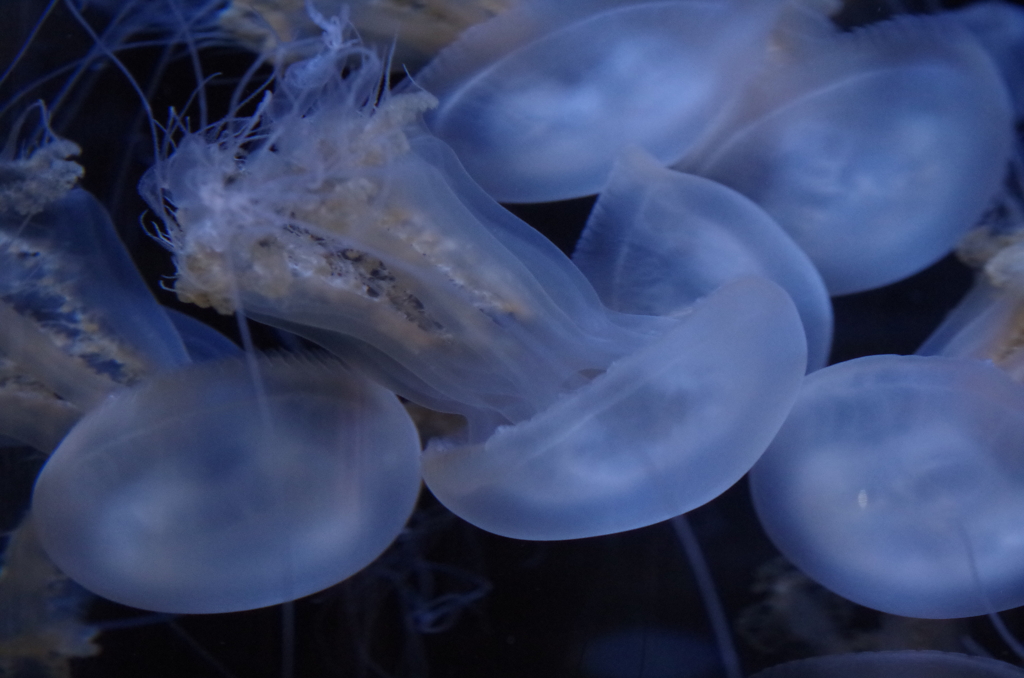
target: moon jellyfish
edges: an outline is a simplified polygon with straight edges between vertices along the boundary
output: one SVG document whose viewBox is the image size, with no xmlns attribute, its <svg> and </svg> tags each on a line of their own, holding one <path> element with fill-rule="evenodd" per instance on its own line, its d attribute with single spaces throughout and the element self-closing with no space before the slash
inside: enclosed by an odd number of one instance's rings
<svg viewBox="0 0 1024 678">
<path fill-rule="evenodd" d="M 423 476 L 432 491 L 456 513 L 493 533 L 534 540 L 564 539 L 613 533 L 665 520 L 708 502 L 737 481 L 756 461 L 790 410 L 789 394 L 798 387 L 805 362 L 804 341 L 792 302 L 778 286 L 764 279 L 749 278 L 727 285 L 698 303 L 670 331 L 637 352 L 611 365 L 605 373 L 531 420 L 499 430 L 482 445 L 447 446 L 440 443 L 426 449 Z M 761 397 L 769 390 L 775 395 L 767 402 Z"/>
<path fill-rule="evenodd" d="M 991 60 L 972 35 L 948 17 L 904 17 L 851 32 L 804 36 L 782 52 L 749 89 L 728 123 L 679 167 L 729 185 L 761 205 L 793 238 L 815 263 L 832 295 L 856 292 L 898 281 L 943 257 L 975 222 L 999 190 L 1012 149 L 1012 109 L 1004 83 Z"/>
<path fill-rule="evenodd" d="M 260 360 L 257 382 L 243 360 L 198 365 L 157 375 L 137 387 L 116 393 L 81 420 L 52 455 L 36 483 L 31 511 L 42 543 L 55 563 L 83 586 L 109 599 L 146 609 L 170 612 L 221 612 L 255 608 L 291 600 L 336 584 L 374 560 L 402 529 L 414 506 L 419 488 L 419 445 L 416 430 L 395 396 L 333 364 L 280 358 Z"/>
<path fill-rule="evenodd" d="M 978 615 L 1024 605 L 1024 542 L 1021 519 L 1024 514 L 1024 463 L 1017 451 L 1024 436 L 1024 389 L 996 366 L 962 357 L 872 356 L 828 367 L 807 377 L 788 420 L 751 473 L 751 487 L 757 512 L 768 535 L 789 559 L 815 580 L 854 602 L 886 612 L 911 617 L 948 618 Z"/>
<path fill-rule="evenodd" d="M 876 678 L 1022 678 L 1024 671 L 1014 665 L 984 657 L 977 657 L 945 652 L 909 650 L 902 651 L 867 652 L 819 657 L 794 661 L 773 667 L 755 674 L 754 678 L 862 678 L 867 675 Z"/>
<path fill-rule="evenodd" d="M 508 535 L 552 539 L 622 531 L 659 521 L 707 501 L 743 476 L 780 424 L 806 364 L 805 340 L 792 302 L 770 281 L 741 283 L 708 304 L 733 320 L 724 323 L 711 309 L 695 310 L 691 320 L 617 314 L 605 309 L 587 280 L 551 243 L 499 206 L 467 177 L 451 150 L 416 124 L 417 116 L 436 102 L 427 92 L 382 92 L 383 64 L 364 48 L 342 38 L 340 21 L 318 18 L 325 30 L 325 52 L 288 68 L 255 117 L 231 119 L 208 133 L 186 135 L 142 184 L 151 205 L 165 215 L 165 237 L 179 268 L 174 288 L 182 299 L 230 312 L 240 307 L 246 315 L 314 340 L 406 398 L 434 410 L 465 415 L 469 428 L 449 449 L 432 455 L 426 480 L 440 500 L 470 522 Z M 520 478 L 525 505 L 535 506 L 510 524 L 496 525 L 488 515 L 504 497 L 506 515 L 521 501 L 503 485 L 478 508 L 464 500 L 497 477 Z M 736 407 L 745 426 L 716 425 L 717 443 L 706 429 L 696 430 L 694 412 Z M 518 458 L 493 452 L 509 446 L 559 468 L 564 484 L 526 470 L 517 477 Z M 630 469 L 628 483 L 586 477 L 587 455 L 609 459 L 603 475 Z M 709 469 L 695 470 L 680 442 L 721 455 Z M 738 378 L 718 360 L 727 361 L 719 348 L 748 369 Z M 770 385 L 777 394 L 768 408 L 751 399 Z M 738 312 L 762 304 L 775 310 L 771 318 Z M 630 419 L 655 408 L 659 413 L 643 428 Z M 748 358 L 746 344 L 733 342 L 733 333 L 755 343 Z M 664 492 L 650 488 L 676 483 L 680 487 Z M 589 522 L 575 519 L 584 512 L 596 516 Z M 659 376 L 659 364 L 673 367 Z M 712 341 L 708 331 L 726 335 Z"/>
<path fill-rule="evenodd" d="M 789 293 L 797 307 L 807 335 L 809 371 L 826 365 L 832 334 L 832 310 L 828 294 L 817 270 L 790 237 L 758 206 L 735 191 L 703 178 L 665 169 L 644 151 L 631 147 L 619 158 L 594 208 L 572 257 L 609 308 L 630 314 L 667 315 L 681 311 L 726 282 L 745 276 L 762 276 L 773 280 Z"/>
<path fill-rule="evenodd" d="M 468 30 L 415 77 L 416 84 L 440 98 L 440 106 L 426 117 L 429 128 L 453 148 L 472 177 L 495 199 L 505 202 L 542 202 L 594 194 L 601 188 L 619 151 L 628 144 L 640 145 L 665 165 L 679 160 L 722 114 L 759 67 L 780 2 L 762 0 L 726 2 L 699 0 L 645 2 L 590 0 L 583 2 L 526 2 Z"/>
</svg>

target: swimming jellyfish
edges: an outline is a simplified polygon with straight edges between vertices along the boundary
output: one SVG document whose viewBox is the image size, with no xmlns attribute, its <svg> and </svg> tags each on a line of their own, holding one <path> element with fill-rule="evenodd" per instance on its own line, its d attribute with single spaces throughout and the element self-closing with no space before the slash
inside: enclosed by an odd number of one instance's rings
<svg viewBox="0 0 1024 678">
<path fill-rule="evenodd" d="M 884 355 L 861 358 L 834 365 L 809 375 L 784 426 L 751 473 L 751 488 L 759 519 L 774 543 L 793 563 L 818 582 L 858 604 L 898 615 L 938 619 L 980 615 L 1024 605 L 1024 554 L 1022 532 L 1024 468 L 1017 450 L 1024 433 L 1024 388 L 993 364 L 965 357 Z"/>
<path fill-rule="evenodd" d="M 905 16 L 842 34 L 836 27 L 791 35 L 783 50 L 779 48 L 724 123 L 677 167 L 728 185 L 758 203 L 794 238 L 818 268 L 831 295 L 847 294 L 892 283 L 925 268 L 947 254 L 997 196 L 1013 149 L 1013 113 L 1007 89 L 992 60 L 973 35 L 952 18 L 941 16 Z"/>
<path fill-rule="evenodd" d="M 760 64 L 781 3 L 775 0 L 738 0 L 733 2 L 598 0 L 578 2 L 527 1 L 467 30 L 414 77 L 415 84 L 438 97 L 440 105 L 425 116 L 430 130 L 453 148 L 471 176 L 494 198 L 503 202 L 544 202 L 594 194 L 600 189 L 618 152 L 628 144 L 640 145 L 665 165 L 679 161 L 728 109 Z"/>
</svg>

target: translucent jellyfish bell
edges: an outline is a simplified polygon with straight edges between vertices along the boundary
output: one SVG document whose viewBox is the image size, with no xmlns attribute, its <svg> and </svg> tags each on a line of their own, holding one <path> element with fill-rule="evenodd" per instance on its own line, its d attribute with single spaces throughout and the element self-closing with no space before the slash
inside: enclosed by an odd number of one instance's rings
<svg viewBox="0 0 1024 678">
<path fill-rule="evenodd" d="M 592 283 L 607 306 L 620 312 L 659 315 L 675 314 L 729 281 L 746 276 L 764 276 L 782 286 L 795 302 L 807 335 L 809 371 L 823 367 L 828 359 L 832 333 L 832 310 L 828 294 L 817 270 L 796 244 L 761 208 L 737 192 L 704 178 L 665 169 L 643 150 L 634 147 L 626 150 L 616 163 L 579 240 L 572 259 Z"/>
<path fill-rule="evenodd" d="M 1024 605 L 1024 463 L 1018 451 L 1024 435 L 1024 390 L 994 365 L 963 358 L 904 356 L 872 356 L 834 365 L 808 376 L 787 422 L 750 474 L 756 510 L 768 534 L 786 556 L 813 579 L 856 603 L 894 614 L 927 618 L 948 618 L 978 615 Z"/>
<path fill-rule="evenodd" d="M 815 263 L 832 295 L 855 292 L 891 283 L 918 271 L 945 255 L 976 221 L 999 190 L 1012 149 L 1012 110 L 1006 88 L 992 61 L 972 35 L 948 17 L 905 17 L 848 33 L 807 37 L 775 55 L 776 63 L 760 75 L 728 122 L 679 168 L 722 182 L 754 200 L 779 222 Z"/>
<path fill-rule="evenodd" d="M 977 657 L 945 652 L 927 651 L 880 651 L 817 657 L 790 662 L 767 669 L 756 674 L 753 678 L 863 678 L 867 675 L 876 678 L 1024 678 L 1024 670 L 1010 664 L 985 657 Z"/>
<path fill-rule="evenodd" d="M 48 461 L 37 482 L 32 503 L 33 520 L 47 553 L 65 573 L 95 593 L 130 606 L 166 612 L 203 613 L 250 609 L 292 600 L 335 584 L 369 564 L 396 538 L 413 510 L 419 488 L 419 442 L 414 426 L 395 396 L 334 364 L 281 359 L 258 360 L 258 376 L 241 360 L 204 364 L 155 376 L 138 387 L 118 392 L 89 414 L 70 433 Z"/>
<path fill-rule="evenodd" d="M 788 412 L 806 361 L 803 336 L 792 300 L 776 285 L 762 278 L 746 278 L 726 285 L 695 304 L 673 329 L 639 351 L 611 365 L 606 372 L 529 421 L 500 429 L 482 445 L 433 445 L 424 454 L 423 478 L 433 493 L 455 513 L 490 532 L 523 539 L 552 540 L 609 534 L 659 522 L 707 503 L 740 479 L 759 457 Z"/>
<path fill-rule="evenodd" d="M 454 149 L 472 177 L 494 198 L 503 202 L 542 202 L 594 194 L 600 189 L 618 152 L 628 144 L 640 145 L 665 165 L 679 160 L 710 127 L 757 69 L 780 4 L 772 0 L 722 2 L 701 0 L 661 1 L 586 0 L 582 2 L 528 1 L 468 30 L 415 77 L 416 84 L 440 98 L 440 106 L 426 118 L 431 130 Z"/>
</svg>

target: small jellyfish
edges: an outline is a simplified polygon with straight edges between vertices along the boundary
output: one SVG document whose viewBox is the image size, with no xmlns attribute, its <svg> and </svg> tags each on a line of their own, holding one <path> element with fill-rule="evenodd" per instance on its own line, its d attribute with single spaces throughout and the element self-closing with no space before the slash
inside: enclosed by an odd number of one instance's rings
<svg viewBox="0 0 1024 678">
<path fill-rule="evenodd" d="M 867 675 L 876 678 L 1024 678 L 1024 671 L 1014 665 L 984 657 L 977 657 L 946 652 L 906 650 L 899 651 L 869 652 L 837 655 L 798 660 L 779 665 L 757 673 L 753 678 L 863 678 Z"/>
<path fill-rule="evenodd" d="M 641 149 L 630 148 L 618 159 L 577 244 L 573 260 L 592 283 L 605 304 L 618 312 L 663 315 L 679 312 L 728 281 L 747 276 L 763 276 L 776 282 L 790 294 L 800 313 L 808 342 L 808 371 L 823 367 L 828 359 L 832 333 L 832 308 L 824 283 L 808 257 L 764 211 L 739 193 L 703 178 L 666 169 Z"/>
<path fill-rule="evenodd" d="M 711 178 L 739 191 L 764 208 L 802 247 L 819 270 L 831 294 L 846 294 L 889 284 L 917 272 L 944 256 L 978 219 L 1000 189 L 1012 149 L 1013 113 L 1005 85 L 990 58 L 970 33 L 948 16 L 906 16 L 846 33 L 824 32 L 794 37 L 749 88 L 728 120 L 678 168 Z"/>
<path fill-rule="evenodd" d="M 467 31 L 414 77 L 415 84 L 438 97 L 440 106 L 425 117 L 431 131 L 453 148 L 471 176 L 494 198 L 503 202 L 540 202 L 573 198 L 598 192 L 621 148 L 638 144 L 666 165 L 680 160 L 725 111 L 759 67 L 781 2 L 773 0 L 718 2 L 687 0 L 669 2 L 588 0 L 584 2 L 533 1 L 523 3 Z"/>
</svg>

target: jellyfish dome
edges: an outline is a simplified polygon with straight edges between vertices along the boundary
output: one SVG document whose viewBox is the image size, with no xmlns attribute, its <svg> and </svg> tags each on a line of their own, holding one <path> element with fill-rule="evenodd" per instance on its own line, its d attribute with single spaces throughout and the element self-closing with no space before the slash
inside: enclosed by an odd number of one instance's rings
<svg viewBox="0 0 1024 678">
<path fill-rule="evenodd" d="M 541 202 L 590 195 L 600 190 L 619 151 L 628 144 L 640 145 L 665 165 L 677 161 L 706 133 L 757 70 L 781 3 L 771 0 L 720 2 L 702 0 L 660 1 L 586 0 L 582 2 L 528 1 L 468 30 L 415 77 L 416 84 L 440 98 L 439 107 L 426 118 L 433 133 L 453 147 L 470 174 L 492 197 L 503 202 Z"/>
<path fill-rule="evenodd" d="M 744 278 L 725 285 L 695 304 L 667 333 L 632 354 L 610 365 L 607 371 L 531 419 L 498 429 L 483 445 L 437 444 L 427 449 L 423 462 L 424 480 L 433 493 L 454 512 L 485 530 L 515 538 L 541 540 L 577 538 L 619 532 L 663 521 L 703 505 L 736 483 L 756 462 L 788 413 L 806 365 L 806 345 L 796 308 L 784 290 L 765 278 Z"/>
<path fill-rule="evenodd" d="M 758 203 L 791 235 L 817 266 L 831 295 L 847 294 L 885 285 L 909 276 L 942 258 L 980 217 L 1000 189 L 1013 146 L 1013 114 L 1009 95 L 995 64 L 973 35 L 947 16 L 903 17 L 850 32 L 810 36 L 781 52 L 745 94 L 729 120 L 679 168 L 725 183 Z"/>
<path fill-rule="evenodd" d="M 135 607 L 164 612 L 205 613 L 245 610 L 289 601 L 336 584 L 369 564 L 396 538 L 412 512 L 419 490 L 419 445 L 416 430 L 395 396 L 334 364 L 281 358 L 260 360 L 255 375 L 243 360 L 207 363 L 154 376 L 138 387 L 117 392 L 80 421 L 49 459 L 36 484 L 31 513 L 42 544 L 55 563 L 68 575 L 96 594 Z"/>
<path fill-rule="evenodd" d="M 994 365 L 962 358 L 906 356 L 872 356 L 834 365 L 808 376 L 788 420 L 750 475 L 756 511 L 768 535 L 786 557 L 817 582 L 861 605 L 903 616 L 940 619 L 979 615 L 1024 605 L 1024 461 L 1018 451 L 1024 435 L 1024 390 Z"/>
<path fill-rule="evenodd" d="M 880 651 L 817 657 L 789 662 L 757 673 L 753 678 L 863 678 L 867 675 L 876 678 L 1024 678 L 1024 670 L 1010 664 L 992 659 L 937 651 Z"/>
</svg>

